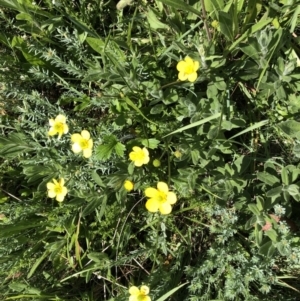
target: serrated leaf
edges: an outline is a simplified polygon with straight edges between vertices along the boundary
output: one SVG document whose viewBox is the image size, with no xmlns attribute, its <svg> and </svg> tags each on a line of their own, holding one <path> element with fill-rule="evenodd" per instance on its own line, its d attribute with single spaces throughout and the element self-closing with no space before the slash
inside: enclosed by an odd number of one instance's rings
<svg viewBox="0 0 300 301">
<path fill-rule="evenodd" d="M 141 142 L 141 144 L 147 148 L 154 149 L 156 149 L 158 145 L 160 142 L 160 141 L 154 138 L 149 138 L 151 139 L 143 139 Z"/>
<path fill-rule="evenodd" d="M 118 142 L 117 142 L 114 148 L 117 155 L 117 156 L 122 157 L 124 156 L 124 151 L 125 153 L 126 148 L 122 143 Z"/>
<path fill-rule="evenodd" d="M 118 142 L 118 141 L 115 136 L 111 135 L 109 136 L 104 137 L 104 140 L 103 144 L 98 146 L 96 150 L 96 157 L 100 160 L 106 160 L 110 158 L 114 150 L 118 156 L 122 156 L 124 155 L 125 147 L 122 143 Z"/>
</svg>

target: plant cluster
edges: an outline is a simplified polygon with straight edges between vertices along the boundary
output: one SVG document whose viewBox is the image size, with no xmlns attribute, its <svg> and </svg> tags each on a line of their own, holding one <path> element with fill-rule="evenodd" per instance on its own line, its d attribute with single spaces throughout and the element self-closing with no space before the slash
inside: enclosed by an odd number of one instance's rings
<svg viewBox="0 0 300 301">
<path fill-rule="evenodd" d="M 0 0 L 0 122 L 1 126 L 0 149 L 0 300 L 11 300 L 150 301 L 275 300 L 291 301 L 300 299 L 300 237 L 299 233 L 300 137 L 300 86 L 299 1 L 243 1 L 204 0 L 198 1 L 168 0 L 143 1 L 61 0 L 34 2 L 26 0 Z"/>
</svg>

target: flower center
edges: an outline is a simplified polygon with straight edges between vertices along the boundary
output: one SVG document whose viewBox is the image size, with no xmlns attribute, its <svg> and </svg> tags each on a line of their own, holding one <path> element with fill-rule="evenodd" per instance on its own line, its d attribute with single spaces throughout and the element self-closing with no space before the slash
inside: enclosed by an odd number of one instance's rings
<svg viewBox="0 0 300 301">
<path fill-rule="evenodd" d="M 88 140 L 86 139 L 81 139 L 80 144 L 79 142 L 81 149 L 87 149 L 89 147 Z"/>
<path fill-rule="evenodd" d="M 55 123 L 54 127 L 55 131 L 60 133 L 64 131 L 64 124 L 60 122 L 56 123 Z"/>
<path fill-rule="evenodd" d="M 55 193 L 57 194 L 61 194 L 62 192 L 62 186 L 60 185 L 56 185 L 54 189 Z"/>
<path fill-rule="evenodd" d="M 145 156 L 143 151 L 141 151 L 136 153 L 135 152 L 135 156 L 136 160 L 143 160 Z"/>
<path fill-rule="evenodd" d="M 186 74 L 190 74 L 194 72 L 194 68 L 193 65 L 189 64 L 187 64 L 185 68 L 185 72 Z"/>
<path fill-rule="evenodd" d="M 159 190 L 159 194 L 158 198 L 160 203 L 163 203 L 167 201 L 167 196 L 164 192 L 160 191 Z"/>
</svg>

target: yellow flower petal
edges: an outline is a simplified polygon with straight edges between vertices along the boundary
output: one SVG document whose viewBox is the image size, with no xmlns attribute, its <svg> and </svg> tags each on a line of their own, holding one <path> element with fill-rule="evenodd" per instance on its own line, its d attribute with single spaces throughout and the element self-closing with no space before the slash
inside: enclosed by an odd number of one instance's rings
<svg viewBox="0 0 300 301">
<path fill-rule="evenodd" d="M 48 197 L 50 198 L 54 198 L 56 195 L 55 191 L 53 190 L 48 190 Z"/>
<path fill-rule="evenodd" d="M 158 182 L 157 186 L 158 190 L 164 192 L 166 194 L 168 193 L 169 189 L 168 190 L 168 185 L 166 183 L 162 182 Z"/>
<path fill-rule="evenodd" d="M 72 150 L 74 153 L 78 153 L 82 151 L 81 147 L 80 147 L 79 143 L 74 143 L 72 146 Z"/>
<path fill-rule="evenodd" d="M 144 164 L 144 160 L 142 159 L 138 159 L 134 160 L 134 165 L 138 167 L 140 167 Z"/>
<path fill-rule="evenodd" d="M 54 136 L 56 133 L 56 131 L 54 127 L 51 127 L 49 131 L 48 132 L 49 137 L 50 136 Z"/>
<path fill-rule="evenodd" d="M 62 177 L 59 181 L 59 184 L 62 186 L 64 186 L 65 181 L 64 180 Z"/>
<path fill-rule="evenodd" d="M 130 287 L 129 291 L 130 295 L 139 295 L 140 294 L 140 290 L 137 288 L 139 287 L 133 286 L 131 287 Z"/>
<path fill-rule="evenodd" d="M 172 209 L 171 205 L 169 203 L 165 202 L 166 203 L 161 203 L 159 207 L 159 212 L 160 210 L 161 214 L 165 215 L 171 213 Z"/>
<path fill-rule="evenodd" d="M 69 130 L 69 129 L 68 125 L 64 124 L 64 134 L 67 134 Z"/>
<path fill-rule="evenodd" d="M 65 196 L 68 192 L 67 188 L 66 187 L 62 187 L 62 194 Z"/>
<path fill-rule="evenodd" d="M 138 295 L 132 295 L 129 297 L 129 301 L 139 301 Z"/>
<path fill-rule="evenodd" d="M 81 136 L 85 139 L 87 140 L 90 139 L 90 133 L 86 130 L 84 130 L 81 132 Z"/>
<path fill-rule="evenodd" d="M 187 78 L 190 82 L 195 82 L 197 78 L 197 73 L 195 72 L 190 74 L 189 74 Z"/>
<path fill-rule="evenodd" d="M 193 64 L 193 60 L 188 56 L 186 56 L 184 60 L 185 60 L 185 61 L 188 65 Z"/>
<path fill-rule="evenodd" d="M 53 119 L 49 119 L 49 125 L 52 126 L 55 124 L 55 120 Z"/>
<path fill-rule="evenodd" d="M 178 76 L 179 80 L 184 81 L 188 78 L 188 75 L 183 72 L 179 72 Z"/>
<path fill-rule="evenodd" d="M 65 195 L 61 194 L 57 194 L 56 199 L 58 202 L 62 202 L 64 199 Z"/>
<path fill-rule="evenodd" d="M 146 205 L 145 205 L 147 210 L 154 213 L 155 212 L 157 212 L 159 208 L 160 204 L 158 200 L 154 198 L 150 198 L 146 203 Z"/>
<path fill-rule="evenodd" d="M 134 186 L 134 183 L 129 180 L 126 180 L 124 183 L 124 188 L 128 191 L 129 191 L 133 190 Z"/>
<path fill-rule="evenodd" d="M 175 193 L 173 192 L 168 192 L 167 195 L 167 202 L 170 204 L 175 204 L 177 200 L 177 197 Z"/>
<path fill-rule="evenodd" d="M 92 154 L 92 150 L 90 149 L 84 149 L 83 152 L 83 156 L 86 158 L 90 158 Z"/>
<path fill-rule="evenodd" d="M 80 142 L 82 138 L 80 134 L 76 133 L 77 134 L 73 134 L 71 137 L 71 141 L 75 143 L 75 142 L 79 143 Z"/>
<path fill-rule="evenodd" d="M 139 147 L 135 146 L 132 148 L 134 152 L 139 152 L 143 150 Z"/>
<path fill-rule="evenodd" d="M 142 285 L 140 289 L 140 292 L 144 295 L 148 295 L 150 290 L 148 286 L 144 285 Z"/>
<path fill-rule="evenodd" d="M 192 62 L 194 63 L 194 71 L 197 71 L 199 69 L 200 65 L 201 64 L 197 61 Z"/>
<path fill-rule="evenodd" d="M 143 299 L 143 301 L 151 301 L 151 298 L 148 296 L 144 296 Z"/>
<path fill-rule="evenodd" d="M 151 198 L 155 198 L 159 196 L 159 193 L 157 189 L 150 187 L 145 189 L 145 194 L 146 196 Z"/>
<path fill-rule="evenodd" d="M 184 72 L 186 65 L 185 61 L 182 61 L 178 62 L 178 63 L 176 67 L 179 72 Z"/>
<path fill-rule="evenodd" d="M 55 186 L 53 183 L 49 182 L 47 184 L 46 183 L 47 189 L 52 190 L 56 187 Z"/>
<path fill-rule="evenodd" d="M 92 149 L 93 147 L 93 141 L 94 140 L 90 139 L 88 141 L 88 148 Z"/>
<path fill-rule="evenodd" d="M 57 115 L 56 119 L 55 117 L 55 122 L 67 123 L 66 122 L 66 117 L 64 115 L 58 114 L 60 115 Z"/>
</svg>

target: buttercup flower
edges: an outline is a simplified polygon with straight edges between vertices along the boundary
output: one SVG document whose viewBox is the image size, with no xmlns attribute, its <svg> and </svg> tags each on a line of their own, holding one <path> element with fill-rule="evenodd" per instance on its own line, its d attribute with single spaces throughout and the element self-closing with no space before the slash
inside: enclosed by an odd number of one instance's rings
<svg viewBox="0 0 300 301">
<path fill-rule="evenodd" d="M 146 209 L 151 212 L 155 212 L 160 211 L 161 214 L 165 215 L 171 213 L 172 209 L 171 205 L 176 203 L 177 199 L 176 195 L 174 192 L 170 192 L 167 184 L 163 182 L 158 182 L 157 187 L 157 189 L 150 187 L 145 190 L 145 195 L 149 198 L 146 203 Z"/>
<path fill-rule="evenodd" d="M 54 119 L 50 119 L 49 122 L 49 123 L 51 127 L 48 133 L 49 136 L 53 136 L 57 134 L 58 134 L 58 138 L 61 138 L 62 135 L 68 133 L 69 129 L 67 124 L 66 123 L 66 117 L 60 114 Z"/>
<path fill-rule="evenodd" d="M 130 295 L 129 300 L 130 301 L 151 301 L 151 298 L 148 296 L 149 292 L 150 291 L 148 286 L 142 285 L 140 289 L 138 287 L 134 286 L 132 286 L 129 290 Z"/>
<path fill-rule="evenodd" d="M 132 189 L 133 191 L 134 185 L 134 183 L 129 180 L 126 180 L 124 183 L 124 187 L 129 193 Z"/>
<path fill-rule="evenodd" d="M 76 133 L 71 136 L 71 141 L 73 142 L 72 149 L 74 153 L 78 153 L 82 151 L 83 151 L 83 156 L 86 158 L 88 158 L 92 156 L 93 141 L 90 137 L 90 133 L 88 131 L 84 130 L 81 133 L 81 134 Z"/>
<path fill-rule="evenodd" d="M 145 147 L 142 149 L 139 147 L 135 146 L 134 148 L 133 146 L 133 150 L 134 151 L 130 152 L 129 156 L 130 160 L 134 161 L 134 165 L 138 167 L 143 166 L 141 165 L 146 164 L 148 163 L 150 159 L 149 157 L 149 153 L 147 149 Z"/>
<path fill-rule="evenodd" d="M 51 198 L 55 198 L 56 196 L 56 200 L 61 203 L 64 199 L 68 191 L 67 189 L 64 185 L 64 179 L 62 178 L 57 181 L 58 180 L 53 179 L 53 182 L 48 182 L 46 186 L 47 186 L 48 192 L 48 197 Z"/>
<path fill-rule="evenodd" d="M 194 82 L 197 78 L 197 72 L 196 72 L 199 68 L 200 67 L 200 63 L 197 61 L 192 60 L 191 58 L 187 56 L 183 61 L 178 62 L 177 67 L 177 69 L 179 72 L 178 76 L 179 80 L 183 81 L 187 80 L 191 82 Z"/>
</svg>

